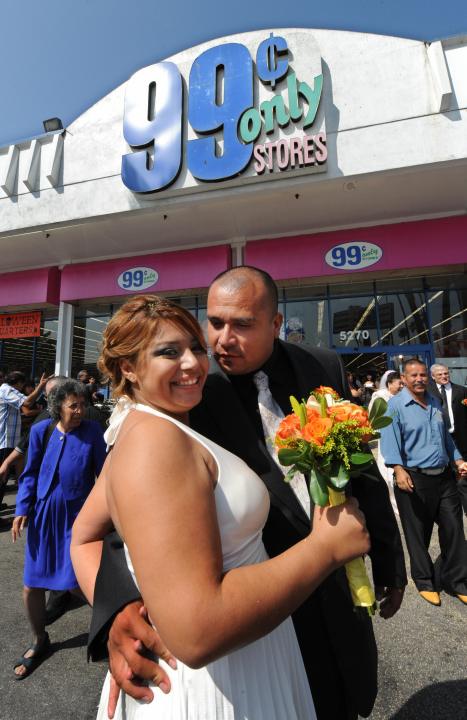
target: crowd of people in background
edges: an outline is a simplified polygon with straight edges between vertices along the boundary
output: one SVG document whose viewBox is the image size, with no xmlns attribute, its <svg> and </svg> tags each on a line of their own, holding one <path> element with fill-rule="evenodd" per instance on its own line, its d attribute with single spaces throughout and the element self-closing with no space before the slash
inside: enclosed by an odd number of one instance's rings
<svg viewBox="0 0 467 720">
<path fill-rule="evenodd" d="M 381 376 L 379 373 L 371 372 L 358 375 L 351 371 L 347 371 L 347 377 L 353 400 L 356 404 L 369 407 L 374 394 L 381 391 L 385 392 L 377 395 L 387 400 L 389 398 L 385 394 L 387 390 L 387 378 L 390 373 L 395 373 L 400 380 L 400 372 L 393 369 L 387 370 Z"/>
</svg>

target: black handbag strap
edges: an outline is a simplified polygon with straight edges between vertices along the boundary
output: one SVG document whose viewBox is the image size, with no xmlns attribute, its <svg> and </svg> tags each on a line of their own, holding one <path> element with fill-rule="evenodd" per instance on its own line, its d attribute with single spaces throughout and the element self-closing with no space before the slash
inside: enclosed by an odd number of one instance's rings
<svg viewBox="0 0 467 720">
<path fill-rule="evenodd" d="M 51 437 L 58 423 L 58 421 L 52 420 L 51 420 L 44 434 L 42 445 L 42 457 L 44 457 L 45 452 Z"/>
</svg>

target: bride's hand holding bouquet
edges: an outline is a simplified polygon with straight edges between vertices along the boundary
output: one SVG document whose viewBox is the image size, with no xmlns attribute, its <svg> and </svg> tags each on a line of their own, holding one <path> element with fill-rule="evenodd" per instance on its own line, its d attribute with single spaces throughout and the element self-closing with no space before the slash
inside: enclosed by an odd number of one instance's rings
<svg viewBox="0 0 467 720">
<path fill-rule="evenodd" d="M 306 401 L 298 402 L 295 397 L 290 397 L 293 412 L 281 421 L 275 439 L 279 462 L 290 468 L 284 478 L 289 482 L 296 472 L 303 473 L 309 482 L 309 493 L 316 507 L 337 506 L 345 502 L 345 488 L 351 478 L 366 469 L 374 462 L 372 454 L 363 447 L 368 441 L 379 437 L 378 430 L 392 422 L 385 414 L 387 404 L 382 398 L 376 400 L 369 414 L 365 409 L 346 400 L 342 400 L 332 388 L 321 386 L 312 392 Z M 347 562 L 345 566 L 354 606 L 366 608 L 373 615 L 376 605 L 374 592 L 367 576 L 362 557 Z"/>
</svg>

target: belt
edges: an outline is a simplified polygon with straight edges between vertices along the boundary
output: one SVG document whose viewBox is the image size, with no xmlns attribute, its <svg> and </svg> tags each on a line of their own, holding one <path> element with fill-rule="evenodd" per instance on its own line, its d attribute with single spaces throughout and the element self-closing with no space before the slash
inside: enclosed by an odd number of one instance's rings
<svg viewBox="0 0 467 720">
<path fill-rule="evenodd" d="M 424 474 L 428 476 L 438 476 L 442 474 L 446 469 L 447 465 L 442 467 L 436 468 L 422 468 L 414 467 L 408 468 L 406 469 L 410 470 Z"/>
</svg>

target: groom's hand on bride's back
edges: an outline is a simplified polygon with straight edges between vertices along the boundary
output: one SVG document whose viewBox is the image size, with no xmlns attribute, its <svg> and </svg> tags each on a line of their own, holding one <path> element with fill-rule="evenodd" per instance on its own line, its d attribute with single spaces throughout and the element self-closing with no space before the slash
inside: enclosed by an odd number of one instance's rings
<svg viewBox="0 0 467 720">
<path fill-rule="evenodd" d="M 136 601 L 127 605 L 116 616 L 110 629 L 108 642 L 109 660 L 109 665 L 112 676 L 111 689 L 109 697 L 108 712 L 109 718 L 113 718 L 118 700 L 120 689 L 134 698 L 146 702 L 151 702 L 154 697 L 152 690 L 145 684 L 150 681 L 166 693 L 170 692 L 170 678 L 156 660 L 161 658 L 172 667 L 176 669 L 176 660 L 165 646 L 156 630 L 149 624 L 144 606 L 141 601 Z"/>
</svg>

